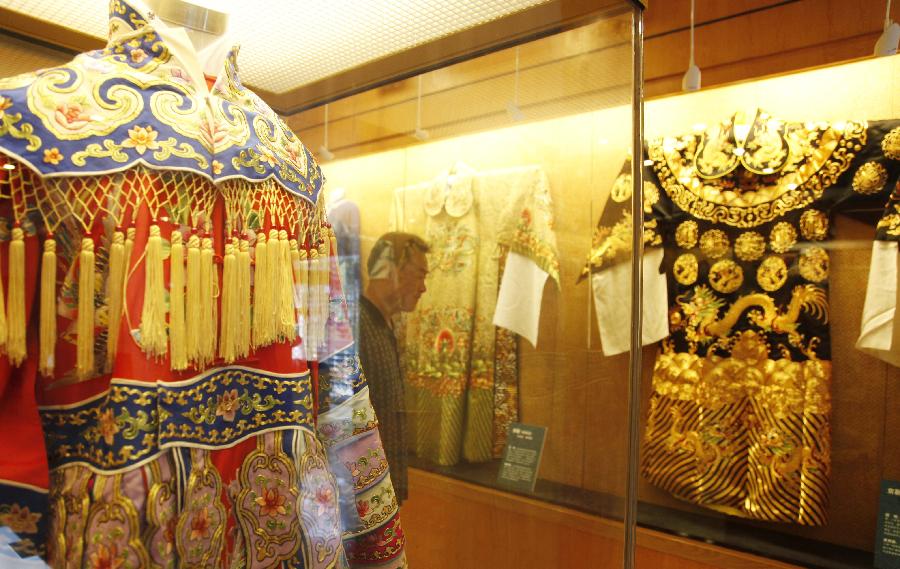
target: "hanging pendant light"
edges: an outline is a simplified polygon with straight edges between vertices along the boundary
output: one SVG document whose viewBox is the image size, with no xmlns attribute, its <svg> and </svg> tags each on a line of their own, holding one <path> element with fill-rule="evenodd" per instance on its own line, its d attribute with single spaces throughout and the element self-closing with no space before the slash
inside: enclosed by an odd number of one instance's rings
<svg viewBox="0 0 900 569">
<path fill-rule="evenodd" d="M 898 44 L 900 44 L 900 24 L 891 21 L 890 15 L 891 11 L 891 0 L 887 0 L 886 5 L 886 12 L 884 22 L 884 29 L 875 46 L 874 51 L 874 56 L 887 56 L 896 54 L 898 51 Z"/>
<path fill-rule="evenodd" d="M 700 89 L 701 83 L 701 72 L 699 68 L 695 63 L 694 56 L 694 42 L 695 20 L 695 0 L 691 0 L 690 15 L 690 56 L 688 68 L 682 79 L 682 89 L 685 91 L 695 91 Z"/>
</svg>

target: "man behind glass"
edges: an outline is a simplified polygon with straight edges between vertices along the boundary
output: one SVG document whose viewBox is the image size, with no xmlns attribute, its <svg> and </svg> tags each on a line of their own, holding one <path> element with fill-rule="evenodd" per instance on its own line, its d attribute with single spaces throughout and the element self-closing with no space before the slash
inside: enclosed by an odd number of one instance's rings
<svg viewBox="0 0 900 569">
<path fill-rule="evenodd" d="M 370 398 L 379 422 L 379 428 L 398 502 L 402 503 L 407 496 L 406 428 L 404 410 L 403 372 L 400 365 L 399 352 L 392 319 L 397 314 L 414 310 L 419 299 L 426 290 L 425 281 L 428 271 L 427 253 L 430 247 L 420 238 L 412 234 L 393 232 L 384 235 L 377 240 L 367 261 L 368 284 L 360 302 L 360 360 L 370 388 Z"/>
</svg>

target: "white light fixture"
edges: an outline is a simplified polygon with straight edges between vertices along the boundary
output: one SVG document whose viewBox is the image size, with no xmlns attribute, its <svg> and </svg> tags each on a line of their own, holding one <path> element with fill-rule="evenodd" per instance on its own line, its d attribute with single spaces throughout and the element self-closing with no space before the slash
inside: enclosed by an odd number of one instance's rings
<svg viewBox="0 0 900 569">
<path fill-rule="evenodd" d="M 887 0 L 883 32 L 877 41 L 874 50 L 874 56 L 887 56 L 896 54 L 898 51 L 898 44 L 900 44 L 900 24 L 891 21 L 890 17 L 891 7 L 891 0 Z"/>
<path fill-rule="evenodd" d="M 321 145 L 318 151 L 319 157 L 322 160 L 331 160 L 334 158 L 334 154 L 329 150 L 328 146 L 329 138 L 328 140 L 329 128 L 329 104 L 326 103 L 324 110 L 324 132 L 323 145 Z"/>
<path fill-rule="evenodd" d="M 513 99 L 507 103 L 507 113 L 513 121 L 521 121 L 524 119 L 524 115 L 518 103 L 519 87 L 519 49 L 518 45 L 515 49 L 515 59 L 514 86 Z"/>
<path fill-rule="evenodd" d="M 418 77 L 416 112 L 416 124 L 413 136 L 420 141 L 424 141 L 428 140 L 430 136 L 427 130 L 421 128 L 422 85 L 422 76 L 421 73 Z"/>
<path fill-rule="evenodd" d="M 701 73 L 699 67 L 695 64 L 694 55 L 694 41 L 695 19 L 695 0 L 691 0 L 690 15 L 690 56 L 688 68 L 682 79 L 682 89 L 685 91 L 695 91 L 700 89 L 701 83 Z"/>
</svg>

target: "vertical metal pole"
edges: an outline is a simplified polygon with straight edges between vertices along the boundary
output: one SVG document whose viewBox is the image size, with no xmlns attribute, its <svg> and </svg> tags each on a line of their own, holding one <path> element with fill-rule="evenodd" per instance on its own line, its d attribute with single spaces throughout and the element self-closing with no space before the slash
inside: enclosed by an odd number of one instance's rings
<svg viewBox="0 0 900 569">
<path fill-rule="evenodd" d="M 633 569 L 636 540 L 637 493 L 640 443 L 639 422 L 642 361 L 642 281 L 643 233 L 643 199 L 642 195 L 643 141 L 643 10 L 636 5 L 633 14 L 633 87 L 632 116 L 633 126 L 632 173 L 633 186 L 631 206 L 633 222 L 632 248 L 631 341 L 628 399 L 628 424 L 627 473 L 624 524 L 624 569 Z"/>
</svg>

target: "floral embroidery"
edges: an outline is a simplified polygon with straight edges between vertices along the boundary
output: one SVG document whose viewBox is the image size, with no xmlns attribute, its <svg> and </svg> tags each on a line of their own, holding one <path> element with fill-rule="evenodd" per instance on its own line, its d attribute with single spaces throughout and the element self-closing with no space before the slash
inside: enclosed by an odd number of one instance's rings
<svg viewBox="0 0 900 569">
<path fill-rule="evenodd" d="M 267 516 L 274 517 L 278 514 L 282 515 L 286 514 L 287 510 L 284 505 L 287 498 L 279 492 L 277 488 L 269 488 L 264 490 L 262 495 L 256 498 L 255 503 L 260 506 L 259 513 L 260 516 Z"/>
<path fill-rule="evenodd" d="M 12 107 L 12 100 L 7 97 L 0 96 L 0 117 L 4 116 L 6 110 Z"/>
<path fill-rule="evenodd" d="M 221 416 L 226 421 L 230 422 L 234 421 L 235 415 L 239 408 L 240 402 L 238 392 L 235 388 L 220 395 L 216 407 L 216 416 Z"/>
<path fill-rule="evenodd" d="M 99 415 L 99 427 L 100 433 L 107 445 L 112 445 L 114 442 L 114 437 L 120 430 L 112 409 L 107 409 Z"/>
<path fill-rule="evenodd" d="M 111 544 L 107 547 L 104 543 L 97 544 L 97 550 L 89 556 L 89 560 L 91 569 L 118 569 L 124 566 L 125 560 L 124 555 L 119 554 L 115 544 Z"/>
<path fill-rule="evenodd" d="M 222 163 L 217 160 L 213 160 L 212 162 L 212 166 L 213 174 L 217 175 L 221 173 L 224 167 Z"/>
<path fill-rule="evenodd" d="M 365 517 L 370 511 L 370 507 L 367 501 L 362 500 L 358 500 L 356 503 L 357 512 L 360 518 Z"/>
<path fill-rule="evenodd" d="M 131 50 L 130 55 L 131 61 L 138 64 L 144 61 L 147 57 L 146 53 L 143 49 L 138 48 Z"/>
<path fill-rule="evenodd" d="M 37 524 L 43 515 L 38 512 L 31 512 L 27 506 L 20 506 L 19 504 L 3 505 L 0 507 L 0 526 L 7 526 L 15 532 L 19 533 L 34 534 L 38 532 L 38 528 Z"/>
<path fill-rule="evenodd" d="M 334 498 L 334 491 L 330 485 L 323 485 L 316 490 L 315 499 L 317 506 L 317 515 L 321 516 L 330 508 Z"/>
<path fill-rule="evenodd" d="M 156 139 L 158 134 L 151 126 L 142 127 L 140 126 L 135 126 L 128 131 L 128 139 L 122 142 L 122 147 L 135 149 L 139 154 L 143 154 L 148 150 L 154 150 L 160 147 Z"/>
<path fill-rule="evenodd" d="M 208 509 L 205 507 L 197 511 L 190 523 L 190 540 L 205 539 L 209 537 L 210 533 L 210 522 Z"/>
<path fill-rule="evenodd" d="M 54 147 L 55 148 L 45 149 L 44 152 L 44 156 L 43 160 L 48 163 L 56 165 L 60 163 L 64 158 L 64 157 L 60 152 L 58 148 Z"/>
<path fill-rule="evenodd" d="M 71 131 L 79 131 L 92 122 L 92 118 L 88 108 L 73 100 L 73 101 L 64 102 L 57 105 L 55 111 L 54 116 L 56 124 L 66 130 Z"/>
</svg>

